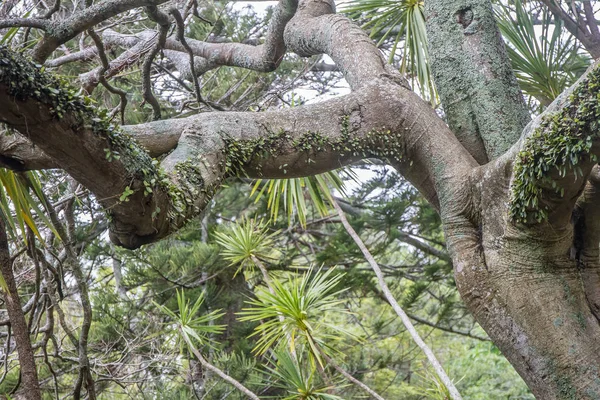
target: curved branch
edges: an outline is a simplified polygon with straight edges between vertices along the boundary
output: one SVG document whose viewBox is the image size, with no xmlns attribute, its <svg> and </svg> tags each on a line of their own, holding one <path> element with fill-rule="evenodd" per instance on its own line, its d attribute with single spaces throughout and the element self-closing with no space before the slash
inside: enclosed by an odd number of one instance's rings
<svg viewBox="0 0 600 400">
<path fill-rule="evenodd" d="M 151 71 L 151 67 L 154 59 L 159 52 L 164 47 L 170 25 L 169 17 L 164 12 L 159 11 L 157 7 L 146 7 L 146 11 L 150 19 L 158 23 L 159 27 L 159 32 L 155 43 L 150 51 L 145 58 L 142 67 L 142 90 L 144 101 L 149 104 L 150 104 L 153 110 L 153 120 L 157 120 L 161 119 L 161 113 L 160 104 L 152 92 Z"/>
<path fill-rule="evenodd" d="M 234 66 L 262 72 L 270 72 L 274 70 L 280 65 L 286 50 L 284 38 L 284 28 L 296 12 L 297 0 L 280 0 L 275 9 L 267 31 L 264 43 L 256 46 L 239 43 L 211 43 L 185 37 L 183 41 L 172 38 L 166 38 L 163 48 L 173 52 L 165 54 L 176 64 L 177 69 L 186 77 L 192 78 L 193 74 L 199 76 L 219 66 Z M 152 46 L 140 45 L 141 42 L 148 42 L 158 35 L 156 31 L 147 30 L 133 35 L 124 35 L 108 29 L 103 34 L 103 40 L 108 44 L 124 46 L 131 48 L 112 62 L 105 75 L 108 78 L 134 63 L 130 60 L 139 58 L 146 52 L 150 50 Z M 89 93 L 99 83 L 100 68 L 96 69 L 81 75 L 80 78 Z M 47 63 L 53 66 L 68 62 L 78 58 L 86 59 L 90 54 L 87 49 L 71 55 Z M 175 51 L 187 54 L 192 53 L 195 57 L 193 71 L 188 60 L 183 60 Z"/>
<path fill-rule="evenodd" d="M 342 72 L 351 89 L 355 90 L 367 84 L 370 80 L 382 77 L 388 77 L 408 88 L 408 84 L 397 72 L 393 71 L 366 33 L 350 20 L 343 16 L 335 14 L 335 4 L 331 1 L 317 1 L 311 0 L 302 3 L 295 16 L 286 27 L 285 32 L 286 43 L 290 50 L 304 57 L 322 54 L 328 54 Z"/>
<path fill-rule="evenodd" d="M 73 14 L 70 18 L 60 21 L 53 21 L 49 23 L 44 36 L 33 49 L 33 58 L 40 63 L 44 62 L 52 53 L 57 47 L 81 33 L 110 18 L 129 10 L 144 6 L 156 6 L 166 2 L 168 0 L 104 0 Z"/>
<path fill-rule="evenodd" d="M 404 81 L 387 68 L 375 46 L 366 35 L 351 27 L 347 19 L 318 13 L 332 11 L 332 6 L 316 0 L 307 0 L 286 33 L 286 38 L 295 31 L 288 48 L 303 52 L 328 51 L 356 91 L 349 95 L 319 104 L 265 113 L 206 113 L 185 119 L 162 121 L 134 128 L 172 131 L 174 135 L 181 134 L 177 147 L 162 163 L 163 173 L 158 170 L 157 163 L 128 136 L 121 133 L 81 99 L 16 54 L 0 48 L 0 119 L 17 129 L 76 179 L 94 193 L 111 217 L 111 237 L 115 243 L 128 247 L 137 247 L 168 235 L 202 210 L 225 178 L 234 174 L 262 177 L 303 176 L 330 170 L 366 157 L 385 159 L 397 168 L 436 206 L 463 188 L 464 177 L 477 164 L 428 104 L 403 86 Z"/>
</svg>

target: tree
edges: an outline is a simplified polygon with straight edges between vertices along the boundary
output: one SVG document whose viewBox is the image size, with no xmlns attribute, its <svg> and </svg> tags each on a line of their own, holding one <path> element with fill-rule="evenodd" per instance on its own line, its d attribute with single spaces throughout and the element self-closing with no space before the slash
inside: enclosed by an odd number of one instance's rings
<svg viewBox="0 0 600 400">
<path fill-rule="evenodd" d="M 17 170 L 61 168 L 96 195 L 110 218 L 110 237 L 115 244 L 132 249 L 166 237 L 202 211 L 226 178 L 237 175 L 252 178 L 296 177 L 319 173 L 366 158 L 378 158 L 390 164 L 415 186 L 440 214 L 457 286 L 468 308 L 539 399 L 594 399 L 600 395 L 600 267 L 597 195 L 600 173 L 597 166 L 600 72 L 594 66 L 532 121 L 507 56 L 489 0 L 456 1 L 426 0 L 425 9 L 431 67 L 446 121 L 412 91 L 403 76 L 390 67 L 368 36 L 348 19 L 336 13 L 332 2 L 281 0 L 275 8 L 262 44 L 205 42 L 185 37 L 184 23 L 197 7 L 194 1 L 162 9 L 163 0 L 106 0 L 79 5 L 70 16 L 55 14 L 60 5 L 33 17 L 11 17 L 0 20 L 0 28 L 27 27 L 26 39 L 32 40 L 31 60 L 11 48 L 0 48 L 0 119 L 16 134 L 2 137 L 0 149 L 4 166 Z M 202 112 L 183 118 L 160 119 L 165 113 L 152 91 L 151 71 L 155 57 L 161 50 L 182 73 L 189 71 L 196 107 L 221 108 L 203 99 L 197 76 L 224 64 L 268 73 L 276 69 L 288 51 L 304 57 L 327 53 L 348 82 L 351 94 L 316 104 L 266 112 Z M 126 96 L 106 80 L 131 63 L 132 57 L 143 58 L 140 78 L 144 101 L 152 107 L 153 122 L 117 126 L 85 96 L 81 96 L 47 70 L 67 58 L 82 60 L 97 56 L 103 64 L 86 75 L 84 86 L 89 92 L 100 83 L 123 100 Z M 141 11 L 156 24 L 156 30 L 138 30 L 126 35 L 105 28 L 100 35 L 93 30 Z M 585 2 L 585 24 L 593 40 L 597 28 L 590 2 Z M 124 46 L 127 50 L 109 61 L 107 47 Z M 74 52 L 72 41 L 85 33 L 82 50 Z M 558 2 L 544 2 L 559 17 Z M 60 49 L 67 50 L 62 57 L 51 58 Z"/>
</svg>

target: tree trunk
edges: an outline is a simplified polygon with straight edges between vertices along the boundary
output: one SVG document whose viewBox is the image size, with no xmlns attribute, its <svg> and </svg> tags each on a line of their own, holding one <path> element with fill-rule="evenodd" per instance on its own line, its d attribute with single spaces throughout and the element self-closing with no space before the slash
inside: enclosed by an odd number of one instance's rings
<svg viewBox="0 0 600 400">
<path fill-rule="evenodd" d="M 475 225 L 465 220 L 445 224 L 448 245 L 454 259 L 456 283 L 462 298 L 480 324 L 522 377 L 538 399 L 597 399 L 600 395 L 600 326 L 590 307 L 590 299 L 586 296 L 584 274 L 592 274 L 596 276 L 595 287 L 597 291 L 598 261 L 579 266 L 572 256 L 573 230 L 570 226 L 557 230 L 548 224 L 525 229 L 517 229 L 510 224 L 503 224 L 498 215 L 508 215 L 507 195 L 493 196 L 483 198 L 482 207 L 486 211 L 480 224 Z"/>
<path fill-rule="evenodd" d="M 577 89 L 565 94 L 547 109 L 547 113 L 525 128 L 529 119 L 494 20 L 490 0 L 431 0 L 426 2 L 430 51 L 433 59 L 432 67 L 451 127 L 461 142 L 480 163 L 491 162 L 473 170 L 470 176 L 445 196 L 451 200 L 441 203 L 441 213 L 449 251 L 453 259 L 455 279 L 462 298 L 476 319 L 523 378 L 538 399 L 600 399 L 600 326 L 597 320 L 600 292 L 597 222 L 597 199 L 594 183 L 588 183 L 584 196 L 580 196 L 593 164 L 588 153 L 577 153 L 575 157 L 582 169 L 580 174 L 573 171 L 577 168 L 559 157 L 543 167 L 543 171 L 524 186 L 520 185 L 518 170 L 532 170 L 545 163 L 545 157 L 558 151 L 568 155 L 571 150 L 559 140 L 572 140 L 575 145 L 581 136 L 595 135 L 596 127 L 582 123 L 583 128 L 572 133 L 578 121 L 590 121 L 597 102 L 595 98 L 581 108 L 589 92 Z M 579 86 L 594 85 L 594 76 L 579 81 Z M 573 209 L 580 212 L 576 225 L 570 222 Z M 565 195 L 558 195 L 555 187 L 563 187 Z M 519 206 L 525 217 L 519 219 L 516 210 Z M 520 205 L 518 196 L 524 196 L 528 199 Z M 532 201 L 531 190 L 539 195 Z"/>
<path fill-rule="evenodd" d="M 0 216 L 0 271 L 5 282 L 9 293 L 3 292 L 7 310 L 16 344 L 19 362 L 21 378 L 21 386 L 17 392 L 20 398 L 28 400 L 41 400 L 41 395 L 34 355 L 30 339 L 29 331 L 22 308 L 17 287 L 12 268 L 12 261 L 10 255 L 4 221 L 4 216 Z"/>
</svg>

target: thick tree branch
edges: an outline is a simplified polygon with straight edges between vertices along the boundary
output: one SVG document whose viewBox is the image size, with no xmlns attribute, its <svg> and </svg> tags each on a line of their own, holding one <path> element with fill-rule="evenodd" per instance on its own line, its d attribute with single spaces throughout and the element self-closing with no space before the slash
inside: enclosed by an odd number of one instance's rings
<svg viewBox="0 0 600 400">
<path fill-rule="evenodd" d="M 516 80 L 494 17 L 491 2 L 487 0 L 452 1 L 442 0 L 427 0 L 425 6 L 429 51 L 434 78 L 450 128 L 478 162 L 482 164 L 502 154 L 519 139 L 523 129 L 530 119 L 528 110 Z"/>
<path fill-rule="evenodd" d="M 166 174 L 159 173 L 155 162 L 127 136 L 110 126 L 79 99 L 58 85 L 25 61 L 5 50 L 0 53 L 0 118 L 27 137 L 81 183 L 93 192 L 112 217 L 111 236 L 117 244 L 133 247 L 164 237 L 202 210 L 224 178 L 234 174 L 262 177 L 304 176 L 333 169 L 365 157 L 378 157 L 392 162 L 435 206 L 458 189 L 457 183 L 476 164 L 429 105 L 403 86 L 404 81 L 387 69 L 377 49 L 364 33 L 352 27 L 347 19 L 321 14 L 333 10 L 330 4 L 307 0 L 286 31 L 289 48 L 304 55 L 328 50 L 356 92 L 346 96 L 316 105 L 262 113 L 207 113 L 185 119 L 160 122 L 138 127 L 131 130 L 171 131 L 171 139 L 181 134 L 177 147 L 161 164 Z"/>
<path fill-rule="evenodd" d="M 355 90 L 366 84 L 371 80 L 380 77 L 387 77 L 394 80 L 408 88 L 408 84 L 388 64 L 366 33 L 346 17 L 335 14 L 335 4 L 330 0 L 324 1 L 304 1 L 299 7 L 295 17 L 290 21 L 285 30 L 285 39 L 289 49 L 301 56 L 306 57 L 321 54 L 328 54 L 334 61 L 352 89 Z"/>
<path fill-rule="evenodd" d="M 58 164 L 44 153 L 29 140 L 16 132 L 0 131 L 0 166 L 16 171 L 22 171 L 44 169 L 58 168 Z"/>
<path fill-rule="evenodd" d="M 74 95 L 53 88 L 59 86 L 21 60 L 10 59 L 10 53 L 4 51 L 0 59 L 12 60 L 2 66 L 0 100 L 3 120 L 21 132 L 95 194 L 113 217 L 112 235 L 119 244 L 134 247 L 164 236 L 201 210 L 223 178 L 233 173 L 245 173 L 251 176 L 275 177 L 309 175 L 338 167 L 363 157 L 377 156 L 390 159 L 436 204 L 436 189 L 452 186 L 450 177 L 471 166 L 468 155 L 429 106 L 411 92 L 387 80 L 377 81 L 353 94 L 321 104 L 281 111 L 261 113 L 208 113 L 182 120 L 163 121 L 136 128 L 140 130 L 159 127 L 171 131 L 172 137 L 183 133 L 176 150 L 162 163 L 184 200 L 158 184 L 159 179 L 153 161 L 139 148 L 112 128 L 94 121 L 97 117 L 79 100 L 65 100 Z M 42 86 L 15 88 L 10 82 L 18 82 L 34 75 L 34 83 Z M 152 194 L 144 193 L 146 185 L 154 185 Z M 136 193 L 123 199 L 127 187 Z M 61 120 L 56 114 L 60 108 Z"/>
<path fill-rule="evenodd" d="M 499 165 L 515 165 L 512 181 L 511 217 L 516 221 L 531 225 L 548 221 L 554 228 L 561 228 L 569 224 L 571 213 L 593 167 L 600 156 L 600 127 L 597 122 L 600 112 L 600 101 L 597 96 L 600 91 L 600 69 L 597 62 L 568 90 L 563 93 L 549 106 L 547 110 L 527 127 L 521 140 L 505 155 Z"/>
</svg>

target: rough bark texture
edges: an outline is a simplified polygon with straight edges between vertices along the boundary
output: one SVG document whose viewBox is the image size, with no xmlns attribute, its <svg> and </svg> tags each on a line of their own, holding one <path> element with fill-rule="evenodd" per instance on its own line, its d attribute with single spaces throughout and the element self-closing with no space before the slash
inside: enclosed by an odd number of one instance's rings
<svg viewBox="0 0 600 400">
<path fill-rule="evenodd" d="M 528 110 L 519 89 L 504 47 L 504 43 L 495 22 L 491 2 L 478 0 L 464 1 L 428 0 L 425 4 L 427 23 L 428 44 L 433 73 L 449 126 L 461 142 L 478 161 L 482 164 L 504 153 L 520 136 L 523 129 L 530 119 Z"/>
<path fill-rule="evenodd" d="M 0 162 L 10 168 L 23 169 L 60 166 L 93 192 L 111 216 L 111 237 L 119 246 L 136 247 L 168 235 L 204 208 L 223 180 L 234 174 L 269 178 L 302 176 L 330 170 L 365 157 L 379 157 L 397 168 L 440 212 L 459 290 L 470 311 L 540 399 L 600 399 L 600 285 L 598 188 L 600 175 L 595 164 L 600 152 L 600 71 L 596 66 L 569 91 L 558 98 L 541 117 L 526 125 L 530 118 L 509 66 L 488 0 L 430 0 L 426 2 L 433 69 L 449 126 L 408 88 L 402 77 L 390 70 L 369 37 L 345 18 L 335 14 L 332 1 L 304 0 L 297 5 L 285 2 L 270 36 L 275 46 L 258 48 L 198 43 L 193 53 L 203 65 L 233 65 L 268 71 L 284 48 L 303 56 L 328 53 L 347 80 L 353 93 L 319 104 L 263 113 L 205 113 L 186 118 L 119 128 L 112 127 L 80 98 L 18 55 L 0 49 L 0 119 L 23 136 L 0 140 Z M 134 37 L 115 39 L 115 45 L 138 50 L 149 42 L 142 32 Z M 43 60 L 68 33 L 38 45 L 37 58 Z M 149 155 L 157 156 L 173 150 L 158 167 Z M 127 56 L 113 61 L 115 69 L 127 67 Z M 76 30 L 95 20 L 86 13 L 88 22 L 68 25 Z M 150 5 L 159 3 L 130 0 L 126 4 Z M 174 40 L 171 51 L 186 55 Z M 77 56 L 86 59 L 91 51 L 85 49 Z M 248 57 L 236 58 L 242 49 Z"/>
<path fill-rule="evenodd" d="M 18 391 L 18 397 L 27 400 L 41 400 L 41 394 L 37 371 L 27 323 L 21 306 L 20 299 L 15 279 L 12 268 L 12 261 L 10 256 L 6 231 L 2 216 L 0 219 L 0 270 L 2 277 L 6 284 L 7 293 L 3 291 L 4 299 L 17 349 L 21 378 L 21 387 Z"/>
</svg>

